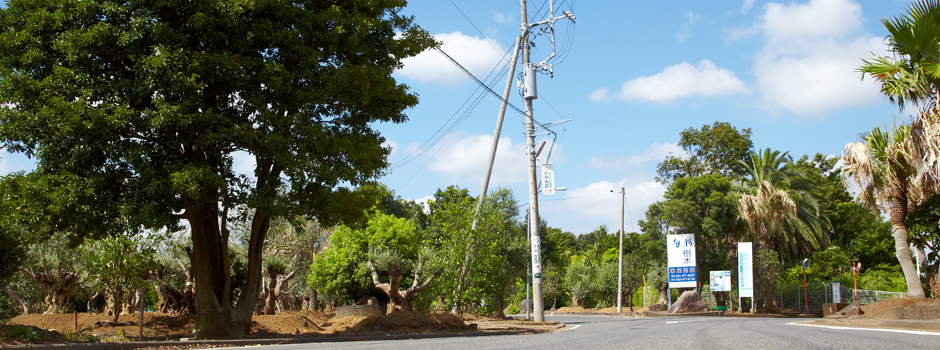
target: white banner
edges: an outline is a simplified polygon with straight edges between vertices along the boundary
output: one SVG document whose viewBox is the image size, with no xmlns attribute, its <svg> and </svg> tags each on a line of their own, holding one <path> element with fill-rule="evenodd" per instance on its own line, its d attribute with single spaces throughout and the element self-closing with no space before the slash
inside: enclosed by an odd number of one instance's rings
<svg viewBox="0 0 940 350">
<path fill-rule="evenodd" d="M 533 278 L 538 279 L 542 279 L 542 272 L 540 258 L 540 236 L 532 237 L 531 243 L 531 247 L 532 267 Z"/>
<path fill-rule="evenodd" d="M 554 174 L 552 165 L 548 164 L 542 166 L 542 195 L 555 195 Z"/>
<path fill-rule="evenodd" d="M 731 271 L 710 271 L 710 292 L 724 292 L 731 291 Z"/>
<path fill-rule="evenodd" d="M 738 242 L 738 263 L 739 267 L 738 284 L 739 298 L 744 297 L 753 298 L 753 267 L 752 244 L 751 242 Z"/>
<path fill-rule="evenodd" d="M 693 234 L 679 234 L 675 235 L 666 235 L 669 288 L 695 288 L 697 276 L 696 269 L 696 258 L 695 239 Z"/>
</svg>

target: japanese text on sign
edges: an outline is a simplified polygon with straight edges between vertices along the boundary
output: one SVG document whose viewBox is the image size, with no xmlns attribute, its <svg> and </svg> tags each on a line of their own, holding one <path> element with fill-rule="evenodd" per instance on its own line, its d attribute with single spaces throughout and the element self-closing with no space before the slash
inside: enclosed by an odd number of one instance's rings
<svg viewBox="0 0 940 350">
<path fill-rule="evenodd" d="M 669 288 L 692 288 L 696 287 L 697 272 L 696 269 L 696 261 L 695 238 L 693 234 L 679 234 L 677 235 L 667 235 L 666 239 L 667 243 L 667 257 L 669 277 Z"/>
</svg>

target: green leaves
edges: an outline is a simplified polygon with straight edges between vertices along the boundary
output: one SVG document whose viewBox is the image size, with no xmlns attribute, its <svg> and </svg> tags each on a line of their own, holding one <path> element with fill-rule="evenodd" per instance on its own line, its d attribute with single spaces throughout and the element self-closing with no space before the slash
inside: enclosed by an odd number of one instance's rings
<svg viewBox="0 0 940 350">
<path fill-rule="evenodd" d="M 750 137 L 752 131 L 748 128 L 739 130 L 726 122 L 716 122 L 712 125 L 703 125 L 700 130 L 690 128 L 682 132 L 679 144 L 688 155 L 668 155 L 664 161 L 658 164 L 656 180 L 664 184 L 682 177 L 693 177 L 708 174 L 717 174 L 728 176 L 744 174 L 745 168 L 737 162 L 745 159 L 753 146 Z"/>
</svg>

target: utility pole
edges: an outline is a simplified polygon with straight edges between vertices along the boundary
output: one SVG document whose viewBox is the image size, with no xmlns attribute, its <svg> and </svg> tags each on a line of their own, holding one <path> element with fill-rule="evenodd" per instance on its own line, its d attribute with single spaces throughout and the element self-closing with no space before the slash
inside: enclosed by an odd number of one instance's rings
<svg viewBox="0 0 940 350">
<path fill-rule="evenodd" d="M 484 203 L 495 158 L 502 126 L 515 73 L 516 65 L 522 37 L 520 35 L 516 40 L 509 72 L 508 73 L 507 79 L 495 129 L 491 145 L 491 150 L 478 201 L 477 210 L 472 226 L 475 230 L 479 220 L 479 214 Z"/>
<path fill-rule="evenodd" d="M 621 192 L 622 196 L 621 217 L 621 224 L 619 240 L 619 255 L 618 278 L 618 287 L 617 310 L 618 314 L 622 312 L 622 304 L 623 288 L 622 284 L 623 276 L 623 247 L 624 225 L 625 194 L 625 189 L 626 188 L 622 187 Z"/>
<path fill-rule="evenodd" d="M 529 179 L 529 233 L 531 242 L 532 282 L 534 321 L 539 322 L 544 322 L 544 310 L 542 290 L 542 281 L 540 257 L 540 238 L 539 227 L 536 170 L 536 153 L 535 149 L 533 108 L 532 99 L 536 98 L 534 82 L 535 69 L 530 65 L 530 47 L 527 17 L 527 0 L 521 0 L 522 40 L 524 79 L 526 92 L 525 97 L 525 106 L 526 116 L 525 131 L 527 143 L 527 150 L 530 174 Z"/>
<path fill-rule="evenodd" d="M 574 21 L 576 17 L 566 10 L 563 16 L 555 17 L 553 1 L 550 0 L 549 16 L 546 20 L 529 23 L 527 17 L 527 0 L 520 0 L 521 6 L 521 14 L 523 78 L 523 94 L 525 102 L 526 121 L 525 128 L 529 168 L 529 235 L 531 242 L 532 282 L 534 321 L 539 322 L 544 322 L 544 311 L 542 287 L 542 273 L 540 251 L 540 239 L 539 226 L 537 177 L 537 153 L 535 149 L 535 130 L 532 100 L 537 98 L 536 74 L 539 70 L 548 71 L 549 75 L 553 76 L 553 67 L 547 62 L 555 56 L 554 22 L 560 19 L 567 18 Z M 531 45 L 529 37 L 530 29 L 540 27 L 541 32 L 551 34 L 552 52 L 550 56 L 541 62 L 534 64 L 530 62 L 530 49 Z"/>
</svg>

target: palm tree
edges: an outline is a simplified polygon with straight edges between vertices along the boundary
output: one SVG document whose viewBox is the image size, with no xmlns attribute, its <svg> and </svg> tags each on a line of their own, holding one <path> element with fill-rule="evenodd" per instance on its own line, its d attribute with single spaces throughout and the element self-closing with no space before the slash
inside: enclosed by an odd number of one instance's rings
<svg viewBox="0 0 940 350">
<path fill-rule="evenodd" d="M 781 248 L 792 254 L 800 252 L 809 252 L 829 243 L 827 233 L 828 221 L 811 191 L 816 185 L 799 170 L 786 166 L 789 162 L 788 152 L 772 151 L 768 148 L 761 153 L 751 153 L 750 162 L 744 164 L 749 176 L 741 185 L 741 195 L 738 200 L 739 215 L 748 223 L 750 236 L 759 242 L 761 249 L 770 249 Z"/>
<path fill-rule="evenodd" d="M 827 233 L 828 220 L 820 208 L 818 202 L 811 192 L 815 184 L 798 170 L 787 166 L 790 161 L 787 152 L 772 151 L 768 148 L 761 153 L 751 153 L 749 162 L 744 164 L 750 177 L 741 181 L 740 188 L 741 194 L 738 200 L 738 210 L 741 217 L 748 223 L 750 238 L 759 242 L 760 246 L 759 258 L 766 259 L 773 255 L 765 253 L 775 250 L 786 249 L 790 254 L 818 249 L 829 242 Z M 771 271 L 760 271 L 761 280 L 758 284 L 761 288 L 760 294 L 763 298 L 763 308 L 776 308 L 775 281 L 767 281 Z M 759 266 L 775 266 L 767 261 L 761 261 Z"/>
<path fill-rule="evenodd" d="M 884 210 L 890 213 L 893 235 L 895 241 L 896 255 L 904 273 L 910 297 L 925 297 L 923 288 L 911 257 L 906 224 L 907 213 L 935 193 L 936 182 L 930 176 L 918 176 L 923 163 L 914 153 L 910 126 L 902 125 L 889 131 L 876 127 L 870 132 L 861 135 L 862 142 L 851 143 L 846 145 L 843 156 L 844 166 L 842 177 L 846 188 L 855 187 L 859 192 L 855 200 L 868 208 L 878 211 Z M 933 144 L 938 142 L 935 138 Z"/>
<path fill-rule="evenodd" d="M 912 3 L 906 14 L 890 19 L 885 18 L 881 21 L 889 33 L 886 39 L 893 55 L 885 57 L 874 53 L 872 59 L 864 60 L 859 71 L 881 82 L 881 92 L 902 109 L 908 102 L 922 106 L 922 113 L 937 108 L 940 103 L 940 65 L 940 0 L 922 0 Z"/>
</svg>

